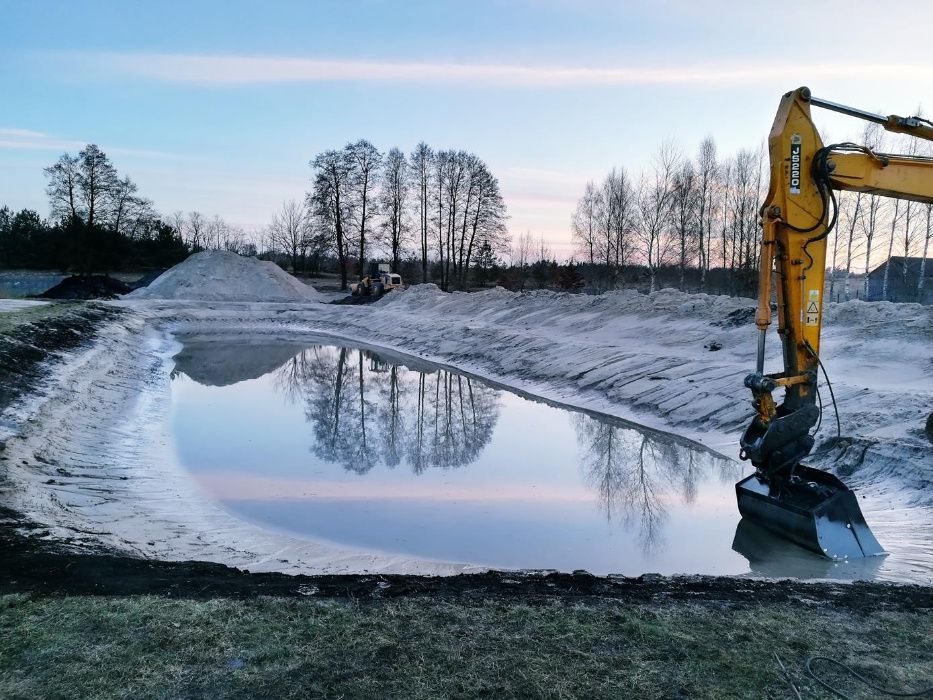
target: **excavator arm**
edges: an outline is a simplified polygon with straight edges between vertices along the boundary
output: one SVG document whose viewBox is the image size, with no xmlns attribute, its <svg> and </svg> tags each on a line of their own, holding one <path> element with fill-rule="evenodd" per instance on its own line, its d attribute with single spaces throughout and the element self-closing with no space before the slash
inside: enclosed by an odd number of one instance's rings
<svg viewBox="0 0 933 700">
<path fill-rule="evenodd" d="M 866 147 L 848 143 L 824 146 L 810 113 L 814 105 L 882 124 L 888 130 L 933 140 L 933 125 L 917 117 L 879 116 L 812 97 L 806 87 L 783 96 L 769 137 L 770 175 L 769 193 L 761 209 L 762 229 L 759 292 L 756 323 L 759 332 L 756 371 L 746 377 L 745 384 L 752 392 L 756 414 L 742 437 L 740 457 L 751 460 L 757 472 L 736 485 L 741 514 L 829 558 L 847 558 L 884 553 L 863 518 L 853 493 L 836 477 L 801 464 L 815 444 L 811 430 L 818 423 L 817 388 L 827 237 L 835 225 L 837 214 L 836 190 L 864 192 L 921 202 L 933 202 L 933 158 L 876 153 Z M 765 337 L 772 320 L 772 290 L 777 300 L 778 331 L 783 347 L 783 372 L 764 374 Z M 779 405 L 773 395 L 778 388 L 785 392 Z"/>
</svg>

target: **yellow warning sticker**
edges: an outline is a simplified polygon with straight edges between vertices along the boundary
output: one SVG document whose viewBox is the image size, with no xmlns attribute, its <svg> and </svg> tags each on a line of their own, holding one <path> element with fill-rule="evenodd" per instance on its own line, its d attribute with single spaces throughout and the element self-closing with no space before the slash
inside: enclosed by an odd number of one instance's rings
<svg viewBox="0 0 933 700">
<path fill-rule="evenodd" d="M 805 324 L 808 326 L 818 325 L 820 312 L 819 311 L 820 291 L 816 289 L 812 289 L 808 291 L 809 297 L 806 307 L 805 320 Z"/>
</svg>

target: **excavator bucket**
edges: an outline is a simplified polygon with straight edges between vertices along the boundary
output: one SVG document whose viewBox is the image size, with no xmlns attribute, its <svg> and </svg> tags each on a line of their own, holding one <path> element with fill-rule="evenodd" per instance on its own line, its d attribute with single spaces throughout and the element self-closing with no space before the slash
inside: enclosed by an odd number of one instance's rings
<svg viewBox="0 0 933 700">
<path fill-rule="evenodd" d="M 803 548 L 791 541 L 775 534 L 747 518 L 741 518 L 736 528 L 732 549 L 746 559 L 752 575 L 776 578 L 859 580 L 870 580 L 875 578 L 884 560 L 881 556 L 832 560 Z"/>
<path fill-rule="evenodd" d="M 756 472 L 736 484 L 739 511 L 742 516 L 773 532 L 829 559 L 840 560 L 883 555 L 885 551 L 874 537 L 861 512 L 855 494 L 836 477 L 826 472 L 798 464 L 791 478 L 772 485 Z"/>
</svg>

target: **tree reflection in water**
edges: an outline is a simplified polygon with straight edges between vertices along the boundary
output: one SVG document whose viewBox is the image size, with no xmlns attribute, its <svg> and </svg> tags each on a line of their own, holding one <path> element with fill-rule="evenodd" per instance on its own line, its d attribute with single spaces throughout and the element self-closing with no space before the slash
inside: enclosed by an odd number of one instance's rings
<svg viewBox="0 0 933 700">
<path fill-rule="evenodd" d="M 441 369 L 421 370 L 390 364 L 371 351 L 319 345 L 299 353 L 276 371 L 276 386 L 292 402 L 301 403 L 314 435 L 313 454 L 362 475 L 376 466 L 396 467 L 404 463 L 417 474 L 431 468 L 451 469 L 466 466 L 476 460 L 490 440 L 500 413 L 500 391 L 470 378 Z M 735 463 L 680 441 L 584 414 L 571 413 L 580 453 L 579 459 L 586 483 L 595 490 L 608 521 L 619 520 L 627 527 L 637 525 L 640 544 L 647 553 L 661 544 L 667 513 L 665 502 L 674 496 L 689 504 L 696 499 L 699 481 L 717 475 L 724 482 L 737 480 L 739 469 Z"/>
<path fill-rule="evenodd" d="M 432 467 L 457 468 L 474 462 L 490 439 L 499 416 L 499 390 L 446 370 L 422 371 L 387 363 L 371 351 L 333 347 L 313 347 L 297 355 L 277 371 L 276 385 L 291 400 L 304 402 L 305 414 L 314 434 L 313 453 L 323 459 L 341 464 L 345 469 L 363 474 L 379 464 L 392 468 L 405 463 L 417 473 Z"/>
<path fill-rule="evenodd" d="M 672 496 L 679 496 L 684 503 L 693 503 L 696 498 L 698 481 L 716 473 L 724 483 L 738 479 L 739 468 L 734 462 L 665 437 L 623 426 L 584 414 L 574 414 L 572 418 L 580 450 L 582 471 L 588 484 L 596 490 L 608 522 L 618 518 L 626 527 L 637 523 L 640 543 L 647 554 L 663 544 L 663 527 L 667 517 L 665 501 Z"/>
</svg>

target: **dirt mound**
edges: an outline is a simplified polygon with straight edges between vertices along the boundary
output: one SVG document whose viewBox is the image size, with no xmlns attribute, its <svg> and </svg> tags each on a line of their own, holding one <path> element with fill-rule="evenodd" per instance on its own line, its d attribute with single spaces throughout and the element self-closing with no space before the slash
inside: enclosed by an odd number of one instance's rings
<svg viewBox="0 0 933 700">
<path fill-rule="evenodd" d="M 161 268 L 147 273 L 138 279 L 130 283 L 131 288 L 134 290 L 149 286 L 154 281 L 167 271 L 166 268 Z"/>
<path fill-rule="evenodd" d="M 320 301 L 320 294 L 313 288 L 296 279 L 273 263 L 224 251 L 203 251 L 193 255 L 164 273 L 147 286 L 127 295 L 132 299 L 167 299 L 205 301 L 272 302 L 307 302 Z"/>
<path fill-rule="evenodd" d="M 55 286 L 34 298 L 73 300 L 102 299 L 114 299 L 131 291 L 132 287 L 121 281 L 104 275 L 75 275 L 65 279 Z"/>
</svg>

